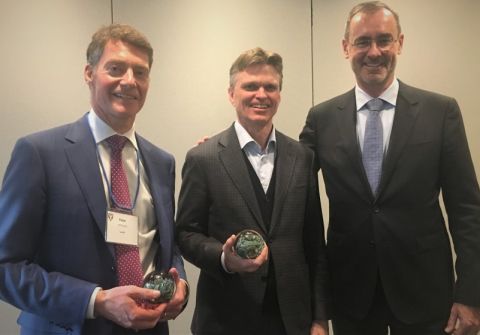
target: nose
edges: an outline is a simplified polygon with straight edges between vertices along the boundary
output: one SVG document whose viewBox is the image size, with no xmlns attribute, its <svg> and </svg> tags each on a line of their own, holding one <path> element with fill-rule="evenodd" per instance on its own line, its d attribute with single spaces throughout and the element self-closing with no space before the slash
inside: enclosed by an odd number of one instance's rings
<svg viewBox="0 0 480 335">
<path fill-rule="evenodd" d="M 371 57 L 376 57 L 381 55 L 382 53 L 382 51 L 378 46 L 376 42 L 377 41 L 372 41 L 368 50 L 367 55 Z"/>
<path fill-rule="evenodd" d="M 133 69 L 129 68 L 125 71 L 125 72 L 122 78 L 121 84 L 127 86 L 134 86 L 136 83 L 133 71 Z"/>
<path fill-rule="evenodd" d="M 259 98 L 266 98 L 267 96 L 265 89 L 263 86 L 260 86 L 256 92 L 256 97 Z"/>
</svg>

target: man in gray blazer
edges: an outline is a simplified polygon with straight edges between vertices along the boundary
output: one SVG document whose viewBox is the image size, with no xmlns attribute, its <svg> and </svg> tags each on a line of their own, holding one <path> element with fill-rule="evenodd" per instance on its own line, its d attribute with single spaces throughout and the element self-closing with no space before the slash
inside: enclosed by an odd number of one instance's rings
<svg viewBox="0 0 480 335">
<path fill-rule="evenodd" d="M 402 49 L 404 39 L 397 14 L 382 2 L 367 2 L 354 7 L 348 18 L 343 44 L 345 57 L 350 60 L 357 83 L 355 88 L 344 94 L 313 107 L 309 113 L 300 140 L 315 150 L 317 168 L 322 170 L 330 206 L 330 219 L 327 237 L 327 247 L 334 301 L 333 326 L 335 335 L 356 334 L 374 335 L 387 333 L 404 335 L 471 334 L 476 334 L 480 320 L 480 193 L 468 147 L 459 106 L 454 99 L 408 86 L 395 78 L 396 60 Z M 448 225 L 457 254 L 455 282 L 450 242 L 439 202 L 440 190 L 448 215 Z M 377 107 L 369 101 L 380 102 Z"/>
<path fill-rule="evenodd" d="M 229 128 L 188 152 L 182 174 L 183 180 L 180 194 L 177 221 L 178 244 L 185 258 L 201 269 L 197 290 L 197 300 L 191 328 L 195 335 L 217 334 L 242 335 L 249 334 L 276 335 L 327 334 L 327 266 L 325 260 L 323 227 L 318 195 L 313 173 L 314 161 L 310 150 L 276 130 L 273 125 L 273 118 L 279 105 L 282 80 L 282 60 L 279 55 L 256 48 L 241 54 L 230 68 L 229 98 L 237 113 L 237 121 Z M 259 257 L 252 259 L 242 259 L 233 250 L 236 234 L 245 229 L 251 229 L 259 232 L 267 243 Z"/>
</svg>

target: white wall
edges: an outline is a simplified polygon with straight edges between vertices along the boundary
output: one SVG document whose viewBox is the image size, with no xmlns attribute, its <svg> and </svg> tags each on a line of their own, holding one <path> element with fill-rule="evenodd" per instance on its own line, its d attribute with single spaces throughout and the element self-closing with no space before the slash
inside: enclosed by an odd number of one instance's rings
<svg viewBox="0 0 480 335">
<path fill-rule="evenodd" d="M 285 133 L 297 139 L 312 101 L 312 65 L 311 51 L 313 47 L 314 102 L 320 102 L 353 87 L 353 78 L 348 61 L 343 58 L 341 43 L 347 12 L 358 1 L 342 0 L 313 0 L 314 35 L 312 47 L 310 40 L 310 0 L 246 0 L 242 1 L 220 0 L 141 0 L 113 0 L 114 21 L 133 24 L 148 36 L 155 50 L 151 85 L 147 102 L 137 120 L 136 129 L 151 141 L 173 153 L 177 160 L 177 191 L 180 185 L 180 172 L 186 152 L 202 135 L 215 133 L 227 127 L 234 119 L 235 115 L 227 100 L 228 70 L 234 59 L 244 50 L 259 46 L 279 52 L 283 56 L 285 65 L 283 99 L 274 124 Z M 0 86 L 1 108 L 0 179 L 3 175 L 16 139 L 25 134 L 75 120 L 89 109 L 88 90 L 83 81 L 85 50 L 91 35 L 100 25 L 110 23 L 110 0 L 29 0 L 0 0 L 0 63 L 2 67 Z M 473 0 L 425 0 L 420 2 L 412 0 L 392 0 L 388 3 L 399 12 L 405 36 L 404 53 L 399 57 L 398 77 L 407 83 L 456 97 L 462 109 L 476 169 L 480 172 L 480 119 L 474 89 L 480 75 L 480 49 L 476 41 L 480 35 L 480 23 L 476 18 L 480 10 L 480 2 Z M 18 329 L 15 322 L 18 311 L 0 302 L 0 335 L 17 333 Z M 194 294 L 186 312 L 171 324 L 172 335 L 189 334 L 188 328 L 194 305 Z M 198 271 L 190 264 L 187 268 L 194 293 Z M 327 203 L 323 196 L 324 216 L 328 216 Z"/>
<path fill-rule="evenodd" d="M 110 14 L 110 0 L 47 0 L 43 1 L 11 0 L 0 0 L 0 88 L 0 113 L 1 117 L 0 128 L 1 139 L 0 144 L 0 176 L 3 180 L 3 174 L 9 160 L 10 154 L 16 139 L 22 135 L 74 120 L 87 111 L 89 107 L 89 96 L 83 81 L 83 69 L 85 62 L 85 50 L 93 30 L 101 24 L 109 22 Z M 16 324 L 17 310 L 0 301 L 0 335 L 18 334 L 18 328 Z"/>
</svg>

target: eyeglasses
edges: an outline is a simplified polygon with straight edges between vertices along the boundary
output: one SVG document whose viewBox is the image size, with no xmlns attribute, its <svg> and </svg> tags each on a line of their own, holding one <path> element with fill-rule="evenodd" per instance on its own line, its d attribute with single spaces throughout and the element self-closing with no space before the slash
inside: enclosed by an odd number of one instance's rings
<svg viewBox="0 0 480 335">
<path fill-rule="evenodd" d="M 381 50 L 384 51 L 388 50 L 397 40 L 398 39 L 395 39 L 391 36 L 386 36 L 384 37 L 380 37 L 375 39 L 367 38 L 359 38 L 354 41 L 354 42 L 350 44 L 357 49 L 363 51 L 367 50 L 371 48 L 373 42 L 375 42 L 376 47 Z"/>
</svg>

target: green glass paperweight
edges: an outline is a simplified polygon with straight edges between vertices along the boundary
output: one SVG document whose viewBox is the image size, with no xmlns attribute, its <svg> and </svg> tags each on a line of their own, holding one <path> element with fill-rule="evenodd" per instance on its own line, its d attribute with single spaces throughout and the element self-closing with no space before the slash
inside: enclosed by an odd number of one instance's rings
<svg viewBox="0 0 480 335">
<path fill-rule="evenodd" d="M 167 302 L 172 298 L 176 291 L 176 287 L 174 279 L 172 275 L 167 272 L 153 271 L 146 276 L 144 280 L 143 287 L 145 288 L 157 290 L 161 292 L 161 294 L 159 298 L 151 300 L 150 302 L 156 304 Z"/>
<path fill-rule="evenodd" d="M 237 234 L 237 235 L 234 247 L 236 254 L 245 259 L 253 259 L 259 256 L 265 246 L 265 242 L 261 235 L 257 232 L 253 230 L 244 230 Z"/>
</svg>

